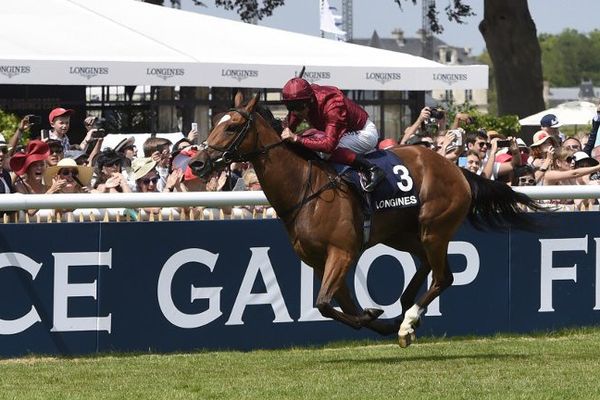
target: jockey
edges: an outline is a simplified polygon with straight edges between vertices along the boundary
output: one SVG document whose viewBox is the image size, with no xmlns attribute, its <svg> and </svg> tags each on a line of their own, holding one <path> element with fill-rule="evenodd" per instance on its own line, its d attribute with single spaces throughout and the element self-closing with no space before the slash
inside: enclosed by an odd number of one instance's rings
<svg viewBox="0 0 600 400">
<path fill-rule="evenodd" d="M 298 143 L 311 150 L 324 153 L 331 154 L 330 159 L 334 162 L 351 166 L 361 172 L 364 180 L 363 186 L 366 191 L 372 191 L 385 176 L 385 172 L 368 160 L 362 155 L 376 149 L 379 135 L 373 122 L 369 120 L 367 112 L 358 105 L 349 99 L 337 88 L 312 84 L 301 78 L 293 78 L 286 83 L 282 91 L 283 101 L 289 111 L 288 118 L 288 127 L 284 129 L 281 137 Z M 308 122 L 312 128 L 298 135 L 293 132 L 304 119 Z"/>
</svg>

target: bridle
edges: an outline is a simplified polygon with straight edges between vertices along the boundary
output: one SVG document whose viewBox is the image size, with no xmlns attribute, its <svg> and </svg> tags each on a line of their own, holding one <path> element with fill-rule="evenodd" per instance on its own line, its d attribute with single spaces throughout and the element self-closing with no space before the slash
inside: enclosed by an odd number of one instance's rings
<svg viewBox="0 0 600 400">
<path fill-rule="evenodd" d="M 247 120 L 227 147 L 222 147 L 211 145 L 205 142 L 203 147 L 222 153 L 218 158 L 209 160 L 213 167 L 218 169 L 234 162 L 244 162 L 249 161 L 257 156 L 266 154 L 271 149 L 284 143 L 283 139 L 277 142 L 263 147 L 259 149 L 241 154 L 240 155 L 239 148 L 246 137 L 254 120 L 253 114 L 242 109 L 232 108 L 229 112 L 237 112 Z"/>
</svg>

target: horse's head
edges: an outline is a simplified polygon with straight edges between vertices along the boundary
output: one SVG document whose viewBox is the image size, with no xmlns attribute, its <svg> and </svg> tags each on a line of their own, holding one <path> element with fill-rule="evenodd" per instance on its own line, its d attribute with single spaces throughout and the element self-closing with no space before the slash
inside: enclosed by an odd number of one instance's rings
<svg viewBox="0 0 600 400">
<path fill-rule="evenodd" d="M 199 151 L 197 155 L 191 159 L 189 165 L 195 175 L 204 178 L 215 170 L 220 170 L 232 163 L 238 161 L 246 161 L 253 155 L 257 154 L 258 139 L 254 121 L 255 117 L 254 110 L 258 102 L 259 94 L 250 100 L 246 106 L 242 106 L 243 96 L 238 92 L 235 97 L 235 107 L 223 115 L 213 128 L 208 137 L 203 150 Z"/>
</svg>

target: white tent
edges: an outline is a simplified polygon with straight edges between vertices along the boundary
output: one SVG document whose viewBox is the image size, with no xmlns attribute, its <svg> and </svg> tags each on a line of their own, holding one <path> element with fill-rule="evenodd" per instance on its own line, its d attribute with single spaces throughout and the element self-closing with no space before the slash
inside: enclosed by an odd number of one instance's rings
<svg viewBox="0 0 600 400">
<path fill-rule="evenodd" d="M 540 126 L 540 122 L 543 116 L 550 114 L 554 114 L 562 125 L 585 125 L 590 124 L 592 119 L 596 113 L 596 105 L 590 102 L 580 101 L 573 101 L 560 104 L 557 106 L 535 114 L 524 118 L 519 121 L 522 126 Z"/>
<path fill-rule="evenodd" d="M 279 88 L 303 66 L 307 66 L 306 78 L 322 84 L 331 84 L 347 89 L 394 90 L 469 89 L 488 88 L 488 66 L 448 66 L 410 55 L 351 44 L 172 9 L 130 0 L 0 0 L 0 84 L 18 84 L 208 86 L 267 88 Z"/>
</svg>

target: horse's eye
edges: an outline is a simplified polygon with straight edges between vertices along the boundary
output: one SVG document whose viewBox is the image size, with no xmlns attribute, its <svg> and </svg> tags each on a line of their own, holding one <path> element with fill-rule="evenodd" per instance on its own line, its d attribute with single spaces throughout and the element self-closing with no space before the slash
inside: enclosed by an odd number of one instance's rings
<svg viewBox="0 0 600 400">
<path fill-rule="evenodd" d="M 225 131 L 227 134 L 232 135 L 239 133 L 240 129 L 240 127 L 238 126 L 229 126 Z"/>
</svg>

